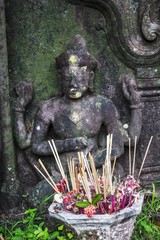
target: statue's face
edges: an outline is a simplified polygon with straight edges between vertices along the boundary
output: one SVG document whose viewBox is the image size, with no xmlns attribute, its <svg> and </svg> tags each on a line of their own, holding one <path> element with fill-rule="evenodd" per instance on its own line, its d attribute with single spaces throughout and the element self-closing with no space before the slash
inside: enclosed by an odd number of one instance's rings
<svg viewBox="0 0 160 240">
<path fill-rule="evenodd" d="M 62 81 L 62 85 L 63 91 L 67 97 L 74 99 L 76 99 L 80 98 L 85 94 L 88 89 L 89 81 L 91 77 L 91 73 L 87 68 L 87 66 L 82 66 L 81 68 L 78 64 L 78 57 L 74 55 L 72 55 L 71 58 L 71 64 L 64 69 L 63 70 Z"/>
</svg>

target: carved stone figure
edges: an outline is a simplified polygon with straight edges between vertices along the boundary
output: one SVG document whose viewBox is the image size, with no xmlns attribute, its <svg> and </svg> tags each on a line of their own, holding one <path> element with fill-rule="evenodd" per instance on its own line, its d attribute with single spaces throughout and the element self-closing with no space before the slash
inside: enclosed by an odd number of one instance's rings
<svg viewBox="0 0 160 240">
<path fill-rule="evenodd" d="M 88 53 L 85 41 L 80 35 L 76 35 L 69 44 L 68 50 L 60 55 L 56 59 L 56 65 L 60 75 L 62 95 L 50 99 L 41 104 L 35 119 L 33 131 L 31 138 L 31 133 L 27 133 L 24 118 L 24 113 L 27 106 L 32 98 L 33 90 L 31 85 L 23 82 L 19 83 L 16 87 L 16 91 L 19 97 L 18 97 L 15 108 L 15 120 L 16 139 L 18 144 L 21 149 L 26 149 L 31 147 L 33 155 L 44 156 L 52 156 L 52 152 L 48 143 L 48 139 L 54 139 L 58 151 L 64 167 L 67 165 L 67 156 L 77 157 L 77 152 L 82 151 L 87 155 L 89 151 L 93 154 L 97 165 L 101 165 L 104 161 L 105 146 L 102 143 L 102 135 L 113 134 L 113 143 L 112 156 L 121 156 L 124 151 L 124 145 L 127 145 L 129 136 L 133 140 L 136 135 L 139 140 L 142 123 L 142 107 L 140 95 L 138 94 L 135 81 L 127 75 L 123 82 L 123 91 L 130 104 L 131 114 L 130 124 L 123 128 L 120 122 L 118 112 L 113 102 L 104 96 L 94 93 L 93 88 L 93 82 L 95 73 L 97 66 L 97 62 L 94 57 Z M 31 164 L 35 163 L 34 157 L 30 157 Z M 52 161 L 50 165 L 54 165 Z"/>
</svg>

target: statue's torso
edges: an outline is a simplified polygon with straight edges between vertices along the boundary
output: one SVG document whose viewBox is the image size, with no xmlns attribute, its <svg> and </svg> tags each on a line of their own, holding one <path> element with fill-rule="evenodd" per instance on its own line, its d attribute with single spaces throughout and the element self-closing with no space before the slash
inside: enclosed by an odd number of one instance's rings
<svg viewBox="0 0 160 240">
<path fill-rule="evenodd" d="M 90 137 L 95 137 L 98 133 L 103 122 L 103 111 L 102 107 L 104 100 L 104 98 L 100 96 L 96 96 L 92 95 L 94 96 L 88 96 L 77 100 L 73 100 L 65 101 L 65 99 L 53 99 L 50 103 L 48 107 L 48 111 L 49 109 L 52 114 L 50 114 L 50 120 L 52 125 L 54 129 L 55 134 L 57 137 L 57 139 L 61 139 L 79 137 L 85 136 Z M 107 101 L 106 98 L 105 101 Z"/>
</svg>

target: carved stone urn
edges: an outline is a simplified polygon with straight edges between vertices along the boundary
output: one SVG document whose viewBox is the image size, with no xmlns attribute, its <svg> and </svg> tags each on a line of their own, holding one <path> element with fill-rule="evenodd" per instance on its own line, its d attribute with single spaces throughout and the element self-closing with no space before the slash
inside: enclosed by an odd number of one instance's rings
<svg viewBox="0 0 160 240">
<path fill-rule="evenodd" d="M 96 214 L 92 216 L 92 218 L 87 217 L 87 215 L 81 214 L 76 214 L 69 212 L 63 210 L 57 213 L 54 210 L 55 203 L 52 203 L 49 208 L 49 215 L 55 219 L 60 221 L 74 230 L 77 234 L 77 239 L 86 240 L 84 239 L 97 240 L 101 240 L 99 239 L 108 240 L 113 240 L 117 239 L 122 240 L 129 240 L 132 234 L 134 228 L 134 224 L 137 216 L 140 214 L 142 207 L 144 197 L 145 196 L 141 195 L 137 203 L 133 204 L 131 207 L 127 207 L 124 209 L 118 212 L 111 214 L 112 215 L 106 214 Z"/>
</svg>

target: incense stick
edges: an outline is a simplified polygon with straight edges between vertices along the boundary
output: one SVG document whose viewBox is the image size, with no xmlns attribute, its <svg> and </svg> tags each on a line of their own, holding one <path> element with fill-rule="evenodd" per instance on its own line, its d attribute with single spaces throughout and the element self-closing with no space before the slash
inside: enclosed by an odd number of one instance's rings
<svg viewBox="0 0 160 240">
<path fill-rule="evenodd" d="M 117 159 L 115 155 L 114 160 L 112 169 L 112 173 L 111 176 L 113 177 L 114 172 L 115 168 L 116 161 Z"/>
<path fill-rule="evenodd" d="M 58 191 L 57 190 L 47 178 L 40 170 L 35 164 L 34 166 L 37 170 L 43 177 L 50 185 L 58 194 L 60 192 Z"/>
<path fill-rule="evenodd" d="M 60 164 L 56 154 L 53 146 L 52 147 L 52 142 L 50 141 L 48 141 L 49 144 L 53 154 L 56 161 L 61 174 L 64 179 L 64 173 L 62 168 Z"/>
<path fill-rule="evenodd" d="M 90 180 L 92 184 L 93 186 L 94 184 L 94 182 L 91 170 L 87 159 L 83 154 L 83 159 L 88 175 Z"/>
<path fill-rule="evenodd" d="M 106 167 L 107 166 L 103 165 L 103 171 L 104 175 L 103 179 L 104 183 L 104 190 L 103 195 L 104 193 L 104 199 L 106 199 L 106 194 L 107 188 L 106 184 L 107 186 L 106 181 L 106 176 L 105 178 L 106 174 Z"/>
<path fill-rule="evenodd" d="M 133 177 L 134 175 L 135 165 L 136 151 L 137 140 L 137 136 L 135 136 L 134 147 L 133 161 L 132 172 Z"/>
<path fill-rule="evenodd" d="M 67 160 L 69 172 L 71 181 L 72 187 L 73 190 L 77 190 L 76 186 L 75 173 L 74 160 L 72 159 L 68 160 Z"/>
<path fill-rule="evenodd" d="M 131 175 L 131 168 L 132 170 L 131 161 L 131 139 L 129 137 L 129 175 Z"/>
<path fill-rule="evenodd" d="M 73 190 L 76 190 L 75 175 L 75 169 L 74 164 L 75 166 L 74 162 L 74 159 L 71 160 L 72 172 L 72 177 L 73 181 L 72 179 L 74 188 Z"/>
<path fill-rule="evenodd" d="M 79 191 L 79 186 L 78 173 L 78 167 L 76 167 L 75 170 L 75 179 L 76 189 L 78 193 Z"/>
<path fill-rule="evenodd" d="M 106 160 L 106 164 L 105 162 L 106 166 L 106 170 L 105 172 L 106 176 L 108 173 L 108 179 L 110 187 L 111 195 L 112 193 L 112 180 L 111 165 L 111 157 L 112 141 L 113 136 L 112 134 L 110 135 L 111 134 L 107 135 L 107 149 Z"/>
<path fill-rule="evenodd" d="M 108 197 L 107 196 L 107 193 L 110 189 L 110 192 L 112 188 L 112 184 L 110 184 L 110 182 L 108 168 L 107 164 L 105 164 L 104 167 L 104 180 L 103 178 L 104 182 L 104 198 Z"/>
<path fill-rule="evenodd" d="M 81 168 L 81 174 L 82 172 L 81 178 L 83 187 L 86 193 L 88 199 L 91 204 L 92 201 L 91 194 L 90 190 L 89 185 L 86 174 L 83 168 Z"/>
<path fill-rule="evenodd" d="M 109 144 L 110 142 L 109 146 L 110 144 L 109 149 L 109 154 L 111 157 L 112 148 L 113 134 L 111 134 L 110 137 Z"/>
<path fill-rule="evenodd" d="M 42 167 L 46 173 L 54 187 L 58 190 L 56 191 L 59 192 L 59 191 L 55 183 L 51 177 L 49 173 L 45 167 L 42 161 L 39 159 L 39 162 Z"/>
<path fill-rule="evenodd" d="M 78 159 L 81 167 L 84 168 L 85 171 L 85 165 L 83 159 L 83 153 L 82 152 L 78 152 Z"/>
<path fill-rule="evenodd" d="M 110 135 L 107 135 L 106 149 L 106 156 L 105 163 L 108 162 L 109 154 L 109 139 Z"/>
<path fill-rule="evenodd" d="M 138 180 L 139 179 L 143 166 L 147 156 L 149 148 L 151 144 L 153 137 L 152 135 L 151 137 L 148 144 L 144 157 L 142 162 L 138 176 Z"/>
<path fill-rule="evenodd" d="M 94 180 L 94 184 L 96 192 L 97 193 L 101 193 L 100 184 L 99 184 L 97 172 L 95 166 L 94 160 L 90 153 L 89 154 L 89 158 L 91 166 L 93 176 Z"/>
<path fill-rule="evenodd" d="M 59 156 L 54 142 L 53 139 L 50 141 L 48 141 L 48 142 L 50 146 L 56 161 L 61 174 L 64 179 L 65 179 L 68 191 L 70 191 L 68 181 L 66 176 L 61 162 Z"/>
<path fill-rule="evenodd" d="M 68 168 L 71 182 L 72 188 L 72 190 L 76 190 L 75 189 L 74 187 L 76 186 L 74 186 L 73 175 L 72 165 L 71 161 L 73 161 L 71 159 L 67 159 Z"/>
<path fill-rule="evenodd" d="M 108 180 L 110 188 L 110 191 L 112 195 L 112 179 L 111 175 L 110 166 L 108 164 L 107 167 Z"/>
</svg>

